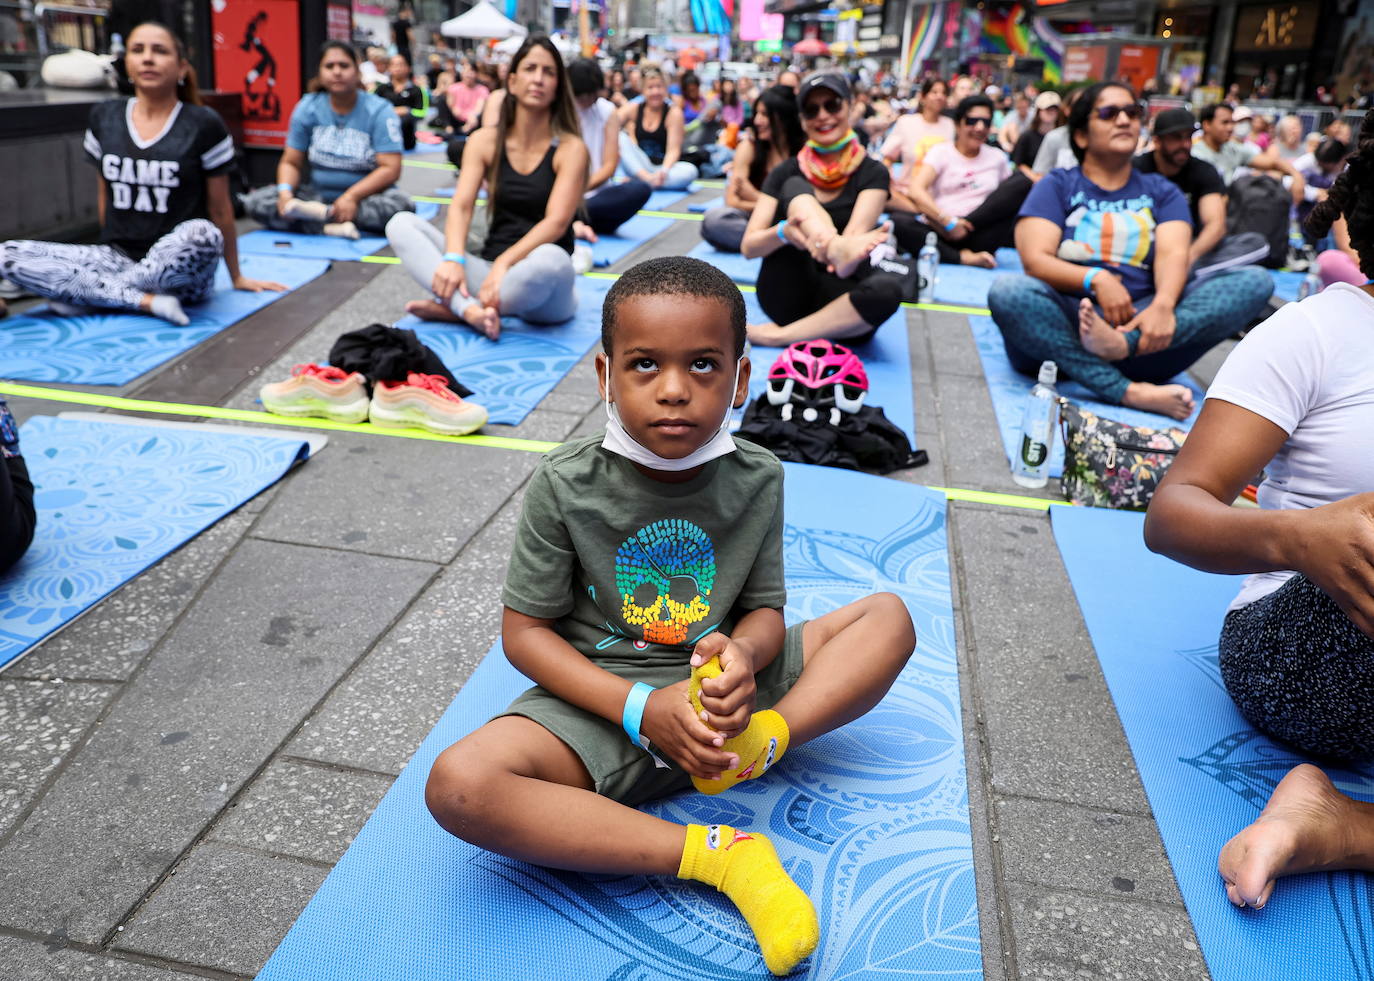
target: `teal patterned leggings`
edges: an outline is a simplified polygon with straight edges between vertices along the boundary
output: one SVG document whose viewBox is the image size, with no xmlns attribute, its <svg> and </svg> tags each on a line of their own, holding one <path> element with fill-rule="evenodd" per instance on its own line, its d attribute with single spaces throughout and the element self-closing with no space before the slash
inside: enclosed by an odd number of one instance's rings
<svg viewBox="0 0 1374 981">
<path fill-rule="evenodd" d="M 1061 377 L 1068 376 L 1110 403 L 1120 404 L 1131 381 L 1165 383 L 1189 367 L 1216 344 L 1247 326 L 1263 309 L 1274 289 L 1268 271 L 1251 265 L 1223 272 L 1187 287 L 1175 309 L 1176 327 L 1171 346 L 1164 350 L 1109 363 L 1084 349 L 1078 333 L 1078 306 L 1082 296 L 1061 294 L 1040 280 L 1024 275 L 1003 275 L 992 282 L 987 303 L 1004 340 L 1011 363 L 1019 371 L 1034 377 L 1042 361 L 1055 360 Z M 1132 352 L 1139 341 L 1138 330 L 1125 334 Z M 1152 297 L 1135 300 L 1137 311 L 1148 305 Z"/>
</svg>

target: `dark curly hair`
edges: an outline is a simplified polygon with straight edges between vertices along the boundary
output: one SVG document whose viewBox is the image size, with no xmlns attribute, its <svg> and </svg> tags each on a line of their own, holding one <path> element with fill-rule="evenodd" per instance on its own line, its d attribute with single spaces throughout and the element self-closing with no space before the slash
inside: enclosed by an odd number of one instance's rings
<svg viewBox="0 0 1374 981">
<path fill-rule="evenodd" d="M 619 306 L 627 299 L 637 296 L 683 296 L 718 300 L 728 312 L 733 335 L 736 359 L 743 354 L 746 340 L 746 318 L 744 300 L 739 288 L 725 273 L 704 261 L 684 256 L 669 256 L 647 260 L 636 264 L 616 281 L 607 293 L 602 308 L 602 346 L 607 355 L 611 354 Z"/>
<path fill-rule="evenodd" d="M 1374 110 L 1370 110 L 1364 117 L 1354 153 L 1347 158 L 1346 167 L 1328 190 L 1326 198 L 1315 206 L 1306 219 L 1305 229 L 1316 238 L 1324 237 L 1335 221 L 1343 217 L 1346 221 L 1352 249 L 1358 254 L 1361 272 L 1368 278 L 1374 278 Z"/>
</svg>

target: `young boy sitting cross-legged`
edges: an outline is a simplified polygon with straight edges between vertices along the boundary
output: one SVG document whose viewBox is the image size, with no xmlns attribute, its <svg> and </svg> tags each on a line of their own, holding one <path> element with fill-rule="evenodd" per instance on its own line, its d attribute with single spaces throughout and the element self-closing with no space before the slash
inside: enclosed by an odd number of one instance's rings
<svg viewBox="0 0 1374 981">
<path fill-rule="evenodd" d="M 444 829 L 480 847 L 535 864 L 584 872 L 678 876 L 703 882 L 727 894 L 748 921 L 770 971 L 786 975 L 817 947 L 819 926 L 810 900 L 788 877 L 767 837 L 722 825 L 676 825 L 635 809 L 637 803 L 691 787 L 710 794 L 764 774 L 788 749 L 860 717 L 883 697 L 915 648 L 914 630 L 904 604 L 892 594 L 877 594 L 790 629 L 783 624 L 783 468 L 769 451 L 731 437 L 727 427 L 732 405 L 742 405 L 748 392 L 744 298 L 726 275 L 697 259 L 673 257 L 642 262 L 616 282 L 605 297 L 598 376 L 608 418 L 605 435 L 570 442 L 547 454 L 528 487 L 504 591 L 503 645 L 512 664 L 536 683 L 502 714 L 446 750 L 435 762 L 426 789 L 427 806 Z"/>
</svg>

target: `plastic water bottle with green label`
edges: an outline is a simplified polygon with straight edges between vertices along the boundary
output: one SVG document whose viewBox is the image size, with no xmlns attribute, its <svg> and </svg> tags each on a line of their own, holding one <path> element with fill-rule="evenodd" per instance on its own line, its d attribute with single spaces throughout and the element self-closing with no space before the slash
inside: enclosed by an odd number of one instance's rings
<svg viewBox="0 0 1374 981">
<path fill-rule="evenodd" d="M 1058 396 L 1055 386 L 1057 379 L 1057 364 L 1052 361 L 1044 361 L 1039 369 L 1038 382 L 1026 397 L 1020 444 L 1012 469 L 1013 480 L 1019 485 L 1028 488 L 1043 488 L 1048 482 L 1049 459 L 1054 442 L 1055 424 L 1058 412 Z"/>
</svg>

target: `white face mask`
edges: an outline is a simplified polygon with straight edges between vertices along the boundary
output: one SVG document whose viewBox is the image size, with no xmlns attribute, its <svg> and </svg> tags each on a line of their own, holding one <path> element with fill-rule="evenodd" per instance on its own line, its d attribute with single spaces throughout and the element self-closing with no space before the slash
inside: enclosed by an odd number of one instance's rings
<svg viewBox="0 0 1374 981">
<path fill-rule="evenodd" d="M 619 418 L 618 411 L 609 399 L 610 373 L 609 359 L 606 364 L 606 395 L 604 402 L 607 421 L 602 447 L 627 459 L 650 469 L 674 472 L 688 470 L 735 451 L 736 447 L 728 428 L 733 406 L 728 406 L 716 433 L 705 444 L 686 456 L 678 459 L 664 458 L 641 444 L 630 435 Z M 737 388 L 744 354 L 737 361 L 734 381 L 731 387 L 731 403 Z"/>
<path fill-rule="evenodd" d="M 1247 138 L 1251 131 L 1252 127 L 1250 121 L 1243 121 L 1235 124 L 1234 132 L 1234 136 L 1242 140 Z"/>
</svg>

